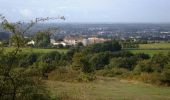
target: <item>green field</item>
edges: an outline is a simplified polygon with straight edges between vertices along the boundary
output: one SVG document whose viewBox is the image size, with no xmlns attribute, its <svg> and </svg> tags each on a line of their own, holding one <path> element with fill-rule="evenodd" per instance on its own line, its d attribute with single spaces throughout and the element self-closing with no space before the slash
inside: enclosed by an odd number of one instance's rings
<svg viewBox="0 0 170 100">
<path fill-rule="evenodd" d="M 170 43 L 153 43 L 149 44 L 140 44 L 139 47 L 141 49 L 170 49 Z"/>
<path fill-rule="evenodd" d="M 47 53 L 55 51 L 57 51 L 61 53 L 65 53 L 69 50 L 67 49 L 49 49 L 35 48 L 21 48 L 22 52 L 25 53 Z M 9 52 L 15 49 L 10 47 L 9 48 L 5 48 L 5 51 Z"/>
<path fill-rule="evenodd" d="M 158 87 L 142 83 L 138 82 L 121 80 L 109 78 L 110 79 L 104 78 L 103 79 L 99 79 L 94 82 L 84 83 L 76 83 L 68 82 L 52 81 L 48 81 L 46 82 L 49 90 L 51 92 L 52 96 L 53 97 L 58 96 L 62 96 L 63 99 L 61 100 L 170 100 L 170 88 L 168 87 Z"/>
<path fill-rule="evenodd" d="M 170 53 L 170 43 L 152 43 L 148 44 L 141 44 L 140 43 L 139 48 L 135 49 L 124 49 L 127 50 L 135 54 L 138 53 L 143 53 L 151 55 L 149 56 L 154 56 L 152 55 L 160 53 L 167 54 L 169 51 Z"/>
<path fill-rule="evenodd" d="M 169 54 L 167 53 L 170 52 L 170 50 L 149 50 L 145 49 L 143 50 L 137 49 L 133 49 L 135 50 L 127 50 L 135 54 L 137 53 L 141 53 L 150 54 L 148 55 L 153 56 L 155 54 L 161 53 L 165 54 Z"/>
</svg>

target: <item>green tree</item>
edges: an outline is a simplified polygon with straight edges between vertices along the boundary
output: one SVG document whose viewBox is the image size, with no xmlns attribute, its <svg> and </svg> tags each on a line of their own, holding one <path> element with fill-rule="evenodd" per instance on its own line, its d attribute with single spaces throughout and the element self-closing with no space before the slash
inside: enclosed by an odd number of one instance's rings
<svg viewBox="0 0 170 100">
<path fill-rule="evenodd" d="M 40 47 L 46 47 L 50 46 L 50 35 L 44 32 L 40 32 L 36 33 L 34 40 L 35 40 L 35 46 Z"/>
<path fill-rule="evenodd" d="M 115 41 L 109 41 L 111 42 L 98 43 L 93 45 L 87 46 L 84 50 L 83 48 L 83 52 L 90 53 L 96 53 L 108 51 L 115 52 L 116 51 L 120 51 L 121 49 L 121 44 L 120 46 L 119 42 Z"/>
<path fill-rule="evenodd" d="M 38 70 L 31 67 L 29 68 L 23 68 L 18 65 L 21 60 L 20 57 L 21 53 L 21 49 L 20 48 L 25 45 L 23 41 L 23 34 L 24 34 L 37 23 L 41 21 L 45 21 L 50 19 L 48 18 L 42 19 L 37 19 L 27 24 L 28 26 L 24 29 L 22 29 L 23 25 L 21 22 L 12 23 L 8 22 L 8 21 L 4 16 L 0 15 L 1 23 L 1 24 L 3 27 L 5 29 L 10 32 L 13 36 L 14 37 L 13 40 L 15 44 L 15 49 L 10 52 L 5 52 L 3 48 L 0 51 L 0 99 L 3 100 L 34 100 L 32 99 L 41 100 L 48 100 L 48 96 L 45 93 L 43 88 L 39 88 L 42 86 L 41 77 Z"/>
<path fill-rule="evenodd" d="M 151 65 L 151 61 L 149 60 L 142 60 L 141 62 L 140 60 L 136 66 L 135 65 L 134 72 L 138 74 L 144 72 L 150 73 L 153 72 L 153 69 Z"/>
<path fill-rule="evenodd" d="M 103 69 L 105 65 L 109 64 L 109 61 L 112 55 L 112 53 L 110 52 L 101 52 L 103 53 L 98 53 L 93 55 L 90 60 L 90 62 L 93 68 L 97 70 Z"/>
<path fill-rule="evenodd" d="M 170 85 L 170 62 L 167 64 L 166 65 L 161 74 L 161 80 L 162 82 L 167 84 Z"/>
<path fill-rule="evenodd" d="M 81 71 L 87 73 L 89 73 L 93 71 L 93 70 L 85 55 L 82 53 L 75 53 L 72 60 L 72 68 L 75 70 Z"/>
<path fill-rule="evenodd" d="M 168 56 L 164 56 L 166 55 L 159 53 L 161 54 L 155 54 L 151 59 L 151 66 L 153 67 L 154 71 L 158 72 L 162 72 L 162 71 L 164 67 L 168 62 Z"/>
</svg>

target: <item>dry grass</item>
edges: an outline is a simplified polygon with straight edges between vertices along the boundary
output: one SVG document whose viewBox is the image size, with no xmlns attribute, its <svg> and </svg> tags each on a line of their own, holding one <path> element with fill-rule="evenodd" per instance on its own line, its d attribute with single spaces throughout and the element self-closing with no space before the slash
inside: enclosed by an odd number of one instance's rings
<svg viewBox="0 0 170 100">
<path fill-rule="evenodd" d="M 59 99 L 61 100 L 170 100 L 170 88 L 166 87 L 158 87 L 141 83 L 140 82 L 126 81 L 120 81 L 116 79 L 110 78 L 99 78 L 96 81 L 87 83 L 69 82 L 52 81 L 48 81 L 46 82 L 49 90 L 50 90 L 54 98 L 54 96 L 63 97 Z"/>
</svg>

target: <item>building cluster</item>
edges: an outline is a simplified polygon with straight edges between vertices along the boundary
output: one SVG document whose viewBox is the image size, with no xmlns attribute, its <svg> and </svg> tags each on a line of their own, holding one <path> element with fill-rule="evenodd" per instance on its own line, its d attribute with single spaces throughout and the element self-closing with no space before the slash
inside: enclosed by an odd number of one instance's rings
<svg viewBox="0 0 170 100">
<path fill-rule="evenodd" d="M 66 45 L 73 46 L 74 46 L 78 44 L 79 43 L 81 43 L 85 46 L 92 44 L 101 43 L 108 41 L 112 40 L 111 39 L 107 39 L 94 37 L 86 38 L 75 36 L 67 36 L 62 40 L 64 41 L 58 42 L 54 42 L 51 44 L 56 45 L 62 44 L 64 46 L 68 46 Z"/>
<path fill-rule="evenodd" d="M 111 39 L 107 39 L 95 37 L 84 38 L 79 36 L 67 36 L 62 40 L 64 41 L 57 41 L 54 39 L 50 39 L 51 44 L 54 46 L 56 46 L 61 45 L 65 47 L 68 46 L 74 46 L 78 44 L 79 43 L 81 43 L 85 46 L 93 44 L 107 42 L 107 41 L 111 41 Z M 31 40 L 31 41 L 27 43 L 30 45 L 35 45 L 35 41 Z"/>
</svg>

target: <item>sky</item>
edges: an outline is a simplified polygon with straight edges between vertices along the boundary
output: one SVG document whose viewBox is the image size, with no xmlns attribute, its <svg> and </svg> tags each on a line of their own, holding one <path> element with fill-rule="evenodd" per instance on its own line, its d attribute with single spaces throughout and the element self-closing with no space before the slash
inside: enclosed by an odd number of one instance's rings
<svg viewBox="0 0 170 100">
<path fill-rule="evenodd" d="M 10 21 L 26 21 L 31 20 L 38 17 L 50 17 L 65 16 L 67 20 L 62 22 L 75 22 L 94 23 L 170 23 L 170 0 L 0 0 L 0 14 L 2 14 L 7 17 Z"/>
</svg>

